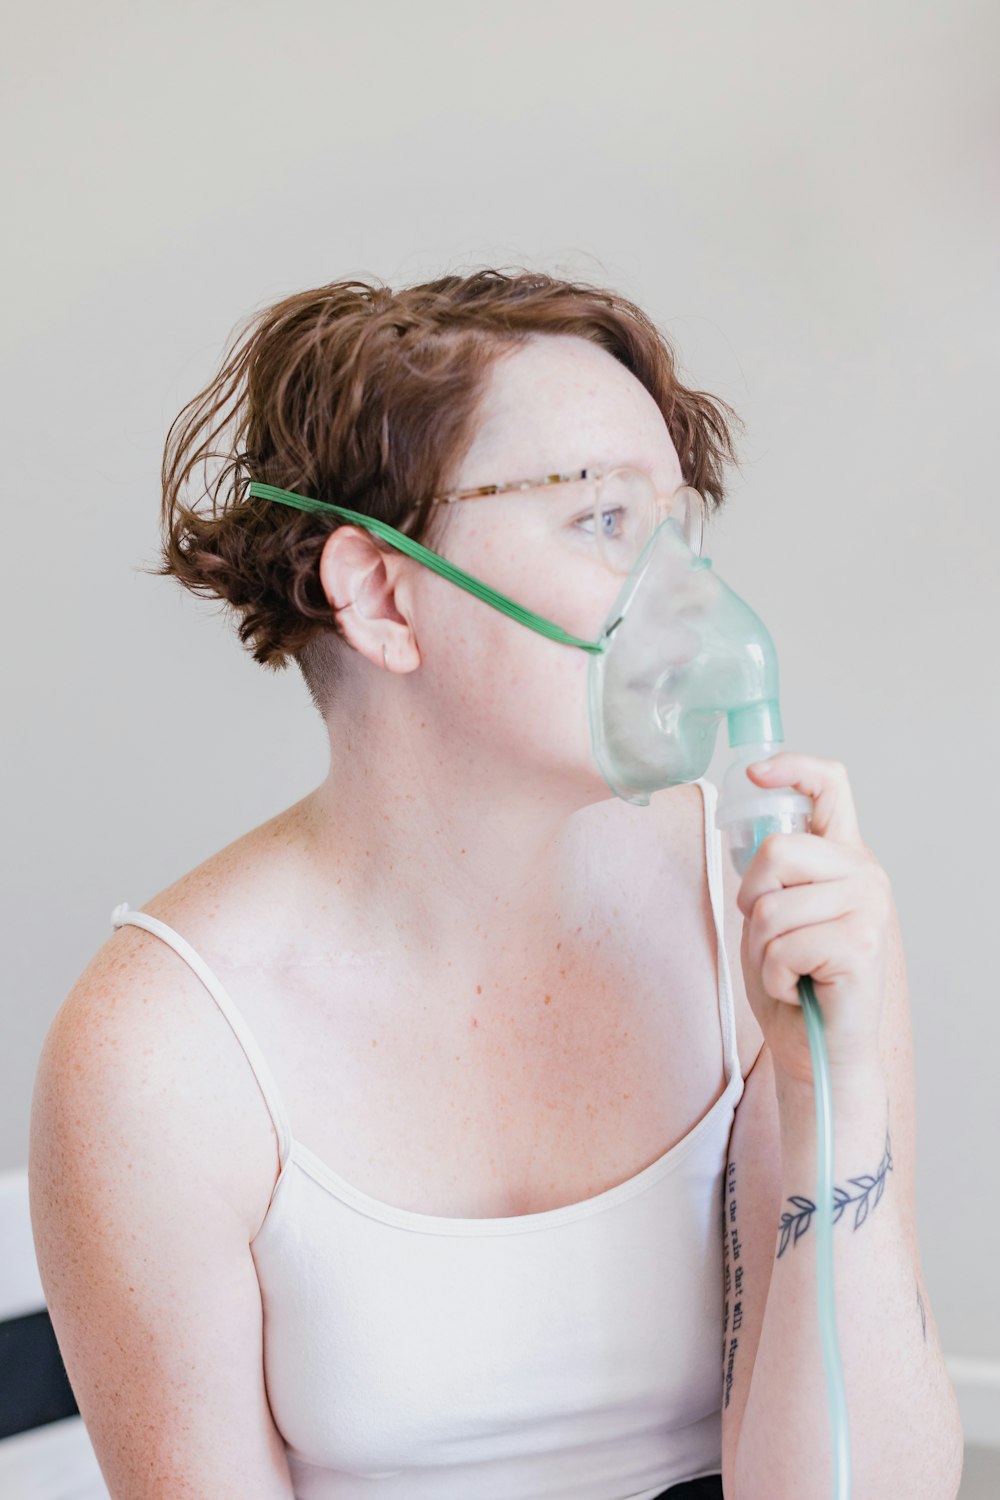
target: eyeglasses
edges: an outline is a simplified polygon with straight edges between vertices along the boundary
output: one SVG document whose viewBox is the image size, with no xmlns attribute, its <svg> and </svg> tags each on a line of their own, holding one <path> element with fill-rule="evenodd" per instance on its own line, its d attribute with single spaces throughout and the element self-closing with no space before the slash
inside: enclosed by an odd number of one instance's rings
<svg viewBox="0 0 1000 1500">
<path fill-rule="evenodd" d="M 595 553 L 616 572 L 628 573 L 656 526 L 661 511 L 666 507 L 669 521 L 697 558 L 701 558 L 705 502 L 697 490 L 683 484 L 671 497 L 658 497 L 651 477 L 638 469 L 618 468 L 606 471 L 585 469 L 568 474 L 458 491 L 448 495 L 434 497 L 427 503 L 438 504 L 583 479 L 595 482 L 594 505 L 576 519 L 584 537 L 594 536 Z M 258 481 L 249 482 L 247 496 L 280 503 L 307 512 L 328 513 L 367 530 L 425 566 L 520 623 L 553 640 L 597 655 L 605 651 L 608 633 L 595 642 L 573 636 L 556 623 L 534 613 L 383 520 L 344 507 Z M 645 484 L 645 490 L 635 481 L 617 479 L 621 475 L 638 475 Z M 605 526 L 605 514 L 612 516 L 612 527 Z M 588 522 L 594 524 L 593 534 L 586 531 Z M 630 497 L 637 497 L 634 506 L 626 503 Z M 635 554 L 631 564 L 627 560 L 630 552 Z"/>
<path fill-rule="evenodd" d="M 659 496 L 652 477 L 642 469 L 622 465 L 609 469 L 587 469 L 526 480 L 468 488 L 431 498 L 428 504 L 435 505 L 564 483 L 587 481 L 587 500 L 584 512 L 576 521 L 583 536 L 591 536 L 599 559 L 616 574 L 626 575 L 635 564 L 648 541 L 663 519 L 674 519 L 687 546 L 698 557 L 702 552 L 706 504 L 698 491 L 683 483 L 672 495 Z"/>
</svg>

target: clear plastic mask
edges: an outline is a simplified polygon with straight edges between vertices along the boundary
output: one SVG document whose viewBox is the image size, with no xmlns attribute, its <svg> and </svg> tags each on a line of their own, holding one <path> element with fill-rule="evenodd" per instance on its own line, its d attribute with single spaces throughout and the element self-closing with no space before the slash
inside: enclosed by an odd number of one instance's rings
<svg viewBox="0 0 1000 1500">
<path fill-rule="evenodd" d="M 731 745 L 781 741 L 777 658 L 770 635 L 754 611 L 713 573 L 711 559 L 692 552 L 682 516 L 667 518 L 654 533 L 627 578 L 600 632 L 604 649 L 590 658 L 589 705 L 592 743 L 600 769 L 612 790 L 626 801 L 644 805 L 654 791 L 699 779 L 711 763 L 720 723 L 727 718 Z"/>
</svg>

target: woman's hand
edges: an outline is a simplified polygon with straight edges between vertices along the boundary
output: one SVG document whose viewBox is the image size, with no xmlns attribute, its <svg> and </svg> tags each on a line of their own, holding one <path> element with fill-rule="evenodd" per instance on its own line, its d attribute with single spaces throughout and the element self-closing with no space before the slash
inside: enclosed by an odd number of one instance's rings
<svg viewBox="0 0 1000 1500">
<path fill-rule="evenodd" d="M 748 765 L 747 776 L 760 787 L 793 787 L 815 800 L 810 833 L 770 835 L 761 843 L 744 876 L 737 901 L 744 918 L 741 957 L 747 996 L 771 1053 L 778 1079 L 813 1086 L 813 1068 L 805 1019 L 797 989 L 799 976 L 810 975 L 822 1014 L 832 1085 L 879 1067 L 879 1030 L 885 996 L 892 897 L 889 877 L 861 838 L 846 769 L 840 762 L 784 751 L 770 758 L 770 772 Z"/>
</svg>

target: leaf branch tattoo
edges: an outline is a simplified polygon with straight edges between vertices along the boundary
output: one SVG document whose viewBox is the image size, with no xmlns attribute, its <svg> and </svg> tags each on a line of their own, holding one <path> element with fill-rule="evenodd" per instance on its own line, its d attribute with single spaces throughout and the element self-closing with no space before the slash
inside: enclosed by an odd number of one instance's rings
<svg viewBox="0 0 1000 1500">
<path fill-rule="evenodd" d="M 849 1179 L 850 1183 L 861 1191 L 854 1195 L 839 1187 L 834 1188 L 833 1221 L 835 1225 L 850 1203 L 857 1203 L 854 1219 L 854 1229 L 857 1230 L 880 1200 L 884 1190 L 887 1172 L 893 1169 L 890 1140 L 890 1133 L 887 1127 L 884 1156 L 876 1173 Z M 817 1205 L 807 1197 L 795 1195 L 787 1199 L 799 1211 L 795 1213 L 785 1212 L 781 1215 L 781 1236 L 776 1258 L 780 1258 L 791 1240 L 793 1246 L 808 1228 Z"/>
</svg>

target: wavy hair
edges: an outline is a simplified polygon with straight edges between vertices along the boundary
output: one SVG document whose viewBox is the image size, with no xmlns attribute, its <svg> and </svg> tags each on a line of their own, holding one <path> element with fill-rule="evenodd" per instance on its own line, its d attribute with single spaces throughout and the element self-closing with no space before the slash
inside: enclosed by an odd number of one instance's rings
<svg viewBox="0 0 1000 1500">
<path fill-rule="evenodd" d="M 450 275 L 396 291 L 379 281 L 342 280 L 286 297 L 245 319 L 232 335 L 217 375 L 178 414 L 167 433 L 162 464 L 161 563 L 147 572 L 173 577 L 195 594 L 219 598 L 237 620 L 240 641 L 262 665 L 277 669 L 296 661 L 320 715 L 330 713 L 348 647 L 319 581 L 318 562 L 326 538 L 342 521 L 334 515 L 301 511 L 246 495 L 251 480 L 263 481 L 368 514 L 435 548 L 446 523 L 428 498 L 445 490 L 472 443 L 491 367 L 496 358 L 537 334 L 570 334 L 591 340 L 615 357 L 646 387 L 661 411 L 678 454 L 685 482 L 700 490 L 711 512 L 724 502 L 724 466 L 738 463 L 732 431 L 743 422 L 724 400 L 682 385 L 670 341 L 638 306 L 610 290 L 517 268 Z M 205 476 L 200 494 L 182 498 L 199 463 Z"/>
</svg>

